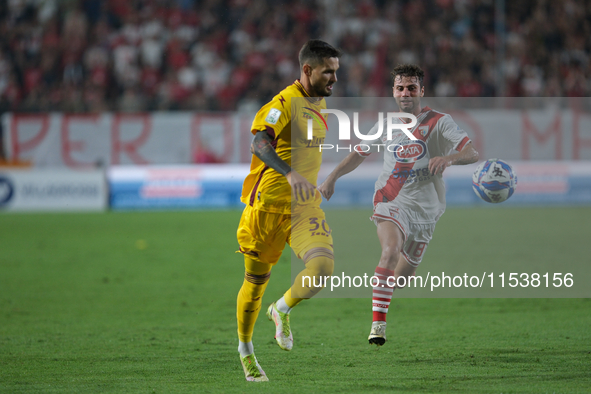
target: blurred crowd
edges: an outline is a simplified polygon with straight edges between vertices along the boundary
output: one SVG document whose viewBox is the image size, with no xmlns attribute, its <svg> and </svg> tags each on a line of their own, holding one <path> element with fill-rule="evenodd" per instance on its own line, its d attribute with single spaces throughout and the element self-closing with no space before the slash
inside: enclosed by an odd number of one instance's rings
<svg viewBox="0 0 591 394">
<path fill-rule="evenodd" d="M 308 38 L 321 38 L 343 50 L 335 96 L 391 96 L 390 70 L 398 63 L 417 63 L 425 69 L 426 96 L 589 96 L 591 92 L 591 1 L 505 0 L 505 50 L 503 60 L 496 56 L 495 0 L 308 0 L 302 1 L 253 0 L 0 0 L 0 111 L 57 111 L 76 112 L 182 110 L 255 110 L 299 76 L 297 52 Z M 504 83 L 499 85 L 497 64 L 502 64 Z"/>
</svg>

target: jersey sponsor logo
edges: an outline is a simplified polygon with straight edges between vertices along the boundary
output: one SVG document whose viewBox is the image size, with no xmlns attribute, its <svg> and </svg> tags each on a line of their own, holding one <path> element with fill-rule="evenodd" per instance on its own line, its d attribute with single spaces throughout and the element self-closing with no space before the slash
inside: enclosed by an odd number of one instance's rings
<svg viewBox="0 0 591 394">
<path fill-rule="evenodd" d="M 307 140 L 307 144 L 306 147 L 309 148 L 316 148 L 320 147 L 320 145 L 324 143 L 325 138 L 316 137 L 315 136 L 313 140 Z"/>
<path fill-rule="evenodd" d="M 266 122 L 273 125 L 277 124 L 278 121 L 282 113 L 280 110 L 273 108 L 269 111 L 269 112 L 266 118 L 265 117 L 265 122 Z"/>
<path fill-rule="evenodd" d="M 405 141 L 404 143 L 398 144 L 394 147 L 393 153 L 395 160 L 400 163 L 413 163 L 423 158 L 426 154 L 427 150 L 426 145 L 423 141 L 419 140 L 413 141 Z"/>
<path fill-rule="evenodd" d="M 395 168 L 392 172 L 391 179 L 399 179 L 404 182 L 426 181 L 430 179 L 430 174 L 427 166 L 423 168 L 413 169 L 407 169 Z"/>
</svg>

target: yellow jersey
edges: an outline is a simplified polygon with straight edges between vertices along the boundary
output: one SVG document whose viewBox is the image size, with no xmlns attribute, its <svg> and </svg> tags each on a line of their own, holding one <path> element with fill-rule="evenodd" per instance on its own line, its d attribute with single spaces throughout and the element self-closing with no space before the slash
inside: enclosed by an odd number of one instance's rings
<svg viewBox="0 0 591 394">
<path fill-rule="evenodd" d="M 324 141 L 327 132 L 326 125 L 327 114 L 320 114 L 320 110 L 326 108 L 325 98 L 312 98 L 306 91 L 300 81 L 296 80 L 293 84 L 285 88 L 268 103 L 261 108 L 256 115 L 250 131 L 255 134 L 259 131 L 266 131 L 273 139 L 272 144 L 279 157 L 290 165 L 292 169 L 304 177 L 316 187 L 318 174 L 322 160 L 320 146 Z M 292 209 L 291 187 L 288 183 L 286 177 L 265 165 L 259 158 L 253 155 L 251 161 L 250 172 L 243 184 L 241 202 L 263 211 L 290 214 Z M 319 204 L 321 200 L 320 194 L 317 190 L 315 197 L 298 205 Z M 307 132 L 309 121 L 315 119 L 311 122 L 313 129 L 312 139 L 308 139 Z M 322 115 L 322 121 L 317 120 Z"/>
</svg>

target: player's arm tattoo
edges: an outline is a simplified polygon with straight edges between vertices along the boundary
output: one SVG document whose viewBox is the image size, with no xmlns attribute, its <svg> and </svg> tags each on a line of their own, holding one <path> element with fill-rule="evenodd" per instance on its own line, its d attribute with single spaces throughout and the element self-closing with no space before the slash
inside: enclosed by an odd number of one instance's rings
<svg viewBox="0 0 591 394">
<path fill-rule="evenodd" d="M 266 131 L 258 131 L 255 136 L 251 145 L 251 153 L 256 156 L 268 166 L 284 176 L 291 172 L 291 167 L 283 160 L 277 154 L 272 144 L 273 140 Z"/>
</svg>

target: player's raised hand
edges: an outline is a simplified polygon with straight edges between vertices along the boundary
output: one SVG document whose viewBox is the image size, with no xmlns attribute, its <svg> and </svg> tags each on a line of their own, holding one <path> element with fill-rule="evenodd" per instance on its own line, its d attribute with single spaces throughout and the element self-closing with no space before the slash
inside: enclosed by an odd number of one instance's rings
<svg viewBox="0 0 591 394">
<path fill-rule="evenodd" d="M 435 175 L 442 174 L 446 168 L 452 164 L 452 162 L 448 157 L 444 156 L 438 156 L 430 159 L 428 167 L 429 171 L 431 175 Z"/>
<path fill-rule="evenodd" d="M 306 201 L 311 198 L 314 198 L 315 194 L 315 186 L 306 180 L 303 176 L 292 170 L 286 176 L 287 180 L 290 185 L 292 189 L 292 195 L 295 197 L 296 201 Z"/>
<path fill-rule="evenodd" d="M 327 178 L 323 183 L 319 185 L 317 189 L 328 202 L 334 193 L 335 185 L 335 181 L 329 178 Z"/>
</svg>

